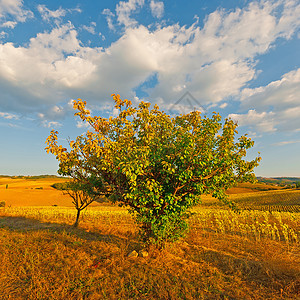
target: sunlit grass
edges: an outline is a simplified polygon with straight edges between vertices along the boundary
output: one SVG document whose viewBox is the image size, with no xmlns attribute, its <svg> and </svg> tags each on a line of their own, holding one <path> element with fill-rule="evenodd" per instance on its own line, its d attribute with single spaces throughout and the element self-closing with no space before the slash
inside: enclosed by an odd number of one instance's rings
<svg viewBox="0 0 300 300">
<path fill-rule="evenodd" d="M 230 198 L 236 201 L 242 209 L 239 214 L 229 210 L 210 196 L 203 197 L 203 204 L 193 208 L 194 215 L 189 219 L 190 231 L 184 239 L 174 244 L 169 244 L 162 252 L 149 248 L 149 257 L 127 258 L 128 253 L 133 250 L 141 250 L 143 246 L 138 239 L 138 227 L 125 208 L 102 204 L 94 207 L 90 206 L 82 212 L 78 229 L 73 227 L 76 215 L 76 208 L 61 206 L 72 202 L 52 187 L 50 179 L 27 181 L 16 179 L 3 179 L 0 183 L 0 197 L 8 199 L 6 207 L 0 209 L 0 299 L 249 299 L 299 299 L 300 271 L 300 214 L 291 209 L 299 206 L 300 190 L 286 190 L 259 192 L 251 190 L 254 186 L 245 184 L 231 191 Z M 26 201 L 31 201 L 30 206 L 26 206 Z"/>
<path fill-rule="evenodd" d="M 193 210 L 195 214 L 190 220 L 190 232 L 184 240 L 167 246 L 161 253 L 151 248 L 149 258 L 139 257 L 135 259 L 127 258 L 127 254 L 134 249 L 139 250 L 143 247 L 137 237 L 138 228 L 125 209 L 114 206 L 89 207 L 83 214 L 78 229 L 73 228 L 76 210 L 72 208 L 52 207 L 13 207 L 0 209 L 0 256 L 2 262 L 0 266 L 0 283 L 1 299 L 284 299 L 296 299 L 298 290 L 300 269 L 299 260 L 299 213 L 273 213 L 258 211 L 244 211 L 238 214 L 225 209 L 197 207 Z"/>
</svg>

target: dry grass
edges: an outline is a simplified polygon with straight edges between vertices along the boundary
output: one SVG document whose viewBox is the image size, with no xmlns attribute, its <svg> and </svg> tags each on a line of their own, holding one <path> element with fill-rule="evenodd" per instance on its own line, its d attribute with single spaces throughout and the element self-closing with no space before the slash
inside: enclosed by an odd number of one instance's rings
<svg viewBox="0 0 300 300">
<path fill-rule="evenodd" d="M 253 236 L 244 236 L 238 232 L 219 232 L 210 221 L 225 214 L 216 209 L 203 210 L 197 208 L 199 216 L 209 215 L 209 218 L 198 218 L 197 227 L 192 229 L 185 239 L 173 245 L 169 245 L 162 253 L 151 248 L 149 257 L 128 258 L 127 254 L 133 249 L 140 250 L 142 246 L 137 239 L 137 229 L 133 221 L 123 208 L 105 206 L 87 209 L 77 230 L 72 227 L 76 211 L 70 208 L 25 207 L 1 209 L 0 214 L 0 283 L 1 299 L 297 299 L 299 290 L 300 277 L 299 243 L 273 240 L 266 237 L 258 240 Z M 298 219 L 289 223 L 290 228 L 298 229 Z M 283 224 L 288 224 L 288 216 L 282 217 Z"/>
<path fill-rule="evenodd" d="M 125 210 L 115 206 L 104 206 L 90 207 L 83 213 L 78 229 L 72 227 L 76 212 L 69 199 L 62 197 L 62 193 L 50 187 L 58 179 L 48 179 L 32 181 L 16 179 L 3 183 L 5 179 L 0 178 L 0 199 L 6 201 L 12 207 L 0 208 L 0 299 L 168 299 L 300 299 L 300 250 L 299 246 L 300 232 L 300 213 L 273 213 L 254 211 L 245 211 L 238 215 L 220 207 L 208 206 L 213 200 L 207 196 L 204 200 L 204 205 L 194 209 L 195 214 L 190 221 L 191 229 L 187 237 L 174 245 L 167 245 L 166 249 L 160 252 L 150 248 L 148 258 L 127 258 L 128 253 L 134 249 L 138 251 L 143 247 L 137 238 L 138 229 L 132 219 Z M 241 189 L 251 189 L 251 186 L 242 186 Z M 251 190 L 247 197 L 255 194 Z M 230 197 L 239 197 L 233 193 Z M 53 208 L 53 204 L 60 205 Z"/>
</svg>

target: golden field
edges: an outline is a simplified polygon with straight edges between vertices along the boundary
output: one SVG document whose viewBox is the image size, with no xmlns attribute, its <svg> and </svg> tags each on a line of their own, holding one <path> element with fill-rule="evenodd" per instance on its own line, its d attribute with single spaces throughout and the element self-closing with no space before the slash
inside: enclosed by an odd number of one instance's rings
<svg viewBox="0 0 300 300">
<path fill-rule="evenodd" d="M 61 178 L 50 178 L 30 179 L 22 178 L 0 177 L 0 201 L 5 201 L 7 206 L 51 206 L 55 205 L 67 207 L 73 207 L 71 199 L 68 195 L 65 195 L 60 191 L 50 186 L 55 183 L 60 182 L 65 182 L 69 179 Z"/>
<path fill-rule="evenodd" d="M 300 190 L 279 190 L 261 191 L 255 188 L 262 186 L 245 184 L 227 192 L 243 210 L 237 214 L 218 204 L 209 196 L 203 197 L 203 204 L 193 209 L 194 214 L 189 221 L 190 231 L 186 238 L 174 244 L 170 244 L 163 250 L 149 249 L 149 257 L 128 258 L 128 253 L 134 249 L 138 251 L 144 248 L 137 238 L 138 228 L 126 209 L 110 205 L 96 204 L 83 211 L 78 228 L 73 227 L 76 212 L 67 196 L 51 187 L 53 183 L 65 180 L 56 178 L 39 179 L 35 180 L 5 178 L 1 177 L 0 182 L 0 201 L 6 201 L 6 207 L 0 209 L 0 299 L 294 299 L 300 299 L 300 212 L 294 212 L 294 208 L 299 206 Z M 276 207 L 287 211 L 277 211 Z"/>
</svg>

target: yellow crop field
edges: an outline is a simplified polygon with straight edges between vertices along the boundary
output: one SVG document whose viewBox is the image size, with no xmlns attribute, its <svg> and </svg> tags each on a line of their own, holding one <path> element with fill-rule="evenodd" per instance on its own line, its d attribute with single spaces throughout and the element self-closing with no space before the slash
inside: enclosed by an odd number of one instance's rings
<svg viewBox="0 0 300 300">
<path fill-rule="evenodd" d="M 60 182 L 66 182 L 68 179 L 60 178 L 48 178 L 34 179 L 18 178 L 0 177 L 0 201 L 5 201 L 6 206 L 51 206 L 56 205 L 60 206 L 73 207 L 71 199 L 68 195 L 65 195 L 60 191 L 50 186 L 55 183 Z"/>
<path fill-rule="evenodd" d="M 240 208 L 254 210 L 252 209 L 267 211 L 273 211 L 300 212 L 300 190 L 276 190 L 274 191 L 270 191 L 258 192 L 254 194 L 252 193 L 248 193 L 236 195 L 232 195 L 231 199 L 237 203 Z"/>
<path fill-rule="evenodd" d="M 282 212 L 300 212 L 300 189 L 279 189 L 266 191 L 250 190 L 249 192 L 249 188 L 239 188 L 234 188 L 228 191 L 230 199 L 236 203 L 238 208 L 245 210 L 255 210 L 275 212 L 277 211 Z M 204 206 L 209 207 L 215 207 L 224 208 L 225 206 L 217 200 L 209 195 L 205 195 L 201 197 L 203 207 Z"/>
</svg>

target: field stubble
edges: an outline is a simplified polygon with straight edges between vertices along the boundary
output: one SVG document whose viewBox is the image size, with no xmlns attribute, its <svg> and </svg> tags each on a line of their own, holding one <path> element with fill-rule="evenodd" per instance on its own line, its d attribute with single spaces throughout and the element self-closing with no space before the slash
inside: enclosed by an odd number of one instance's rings
<svg viewBox="0 0 300 300">
<path fill-rule="evenodd" d="M 142 246 L 137 239 L 138 228 L 126 210 L 115 206 L 88 207 L 83 213 L 78 230 L 72 227 L 75 217 L 76 209 L 57 207 L 20 207 L 0 208 L 0 288 L 2 299 L 297 299 L 300 286 L 299 213 L 292 213 L 252 211 L 243 211 L 239 214 L 222 208 L 197 207 L 193 210 L 194 214 L 189 222 L 191 229 L 187 237 L 182 241 L 168 245 L 161 253 L 154 249 L 149 249 L 149 257 L 128 258 L 127 254 L 134 249 L 141 250 Z"/>
</svg>

